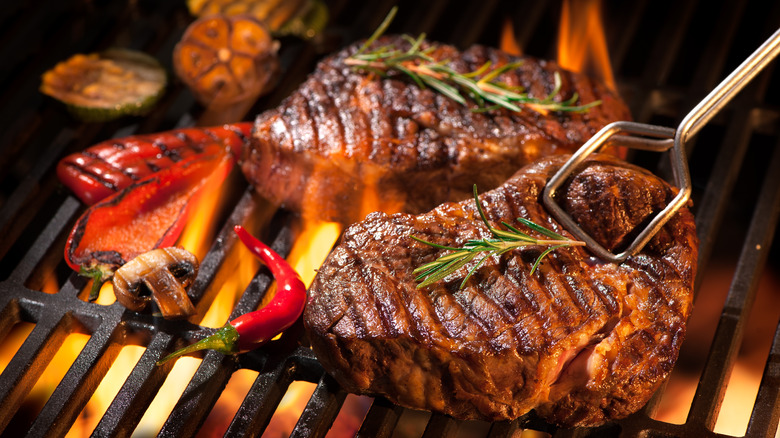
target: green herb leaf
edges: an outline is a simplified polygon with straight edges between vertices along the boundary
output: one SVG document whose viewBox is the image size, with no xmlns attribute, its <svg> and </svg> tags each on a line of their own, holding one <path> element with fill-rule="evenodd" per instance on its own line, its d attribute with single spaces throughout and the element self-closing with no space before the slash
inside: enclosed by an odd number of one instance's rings
<svg viewBox="0 0 780 438">
<path fill-rule="evenodd" d="M 584 112 L 602 102 L 596 101 L 581 105 L 575 105 L 578 98 L 576 94 L 566 101 L 556 103 L 555 98 L 561 91 L 562 81 L 558 72 L 554 73 L 554 87 L 551 93 L 542 99 L 534 98 L 525 93 L 522 87 L 510 86 L 497 80 L 500 75 L 519 66 L 521 61 L 510 63 L 494 68 L 489 61 L 474 71 L 460 74 L 447 65 L 448 60 L 436 61 L 429 55 L 438 47 L 434 45 L 422 50 L 422 45 L 425 37 L 424 33 L 415 38 L 408 35 L 402 37 L 412 46 L 407 50 L 403 51 L 391 44 L 379 46 L 371 50 L 369 48 L 387 29 L 397 12 L 397 7 L 393 7 L 385 19 L 354 55 L 347 58 L 344 62 L 356 68 L 384 76 L 391 71 L 399 72 L 409 77 L 420 87 L 428 86 L 449 98 L 463 105 L 467 104 L 466 97 L 470 97 L 477 105 L 474 112 L 483 112 L 502 107 L 511 111 L 520 112 L 524 108 L 543 113 L 551 111 Z"/>
<path fill-rule="evenodd" d="M 467 281 L 485 261 L 489 256 L 500 256 L 514 249 L 525 246 L 548 246 L 536 260 L 531 269 L 530 274 L 535 272 L 542 259 L 551 252 L 560 248 L 571 246 L 585 246 L 584 242 L 569 239 L 525 218 L 517 218 L 518 222 L 532 230 L 549 238 L 549 240 L 536 238 L 519 230 L 506 222 L 501 222 L 508 230 L 499 229 L 490 225 L 478 197 L 477 186 L 474 184 L 473 191 L 478 213 L 481 219 L 491 232 L 494 238 L 490 239 L 470 240 L 465 243 L 462 248 L 457 248 L 433 243 L 415 236 L 410 236 L 415 240 L 439 249 L 447 250 L 452 252 L 442 256 L 432 262 L 427 263 L 415 269 L 413 273 L 417 275 L 416 279 L 419 283 L 417 287 L 422 288 L 441 280 L 457 271 L 475 259 L 478 254 L 484 254 L 480 260 L 468 271 L 460 284 L 460 288 L 464 287 Z"/>
</svg>

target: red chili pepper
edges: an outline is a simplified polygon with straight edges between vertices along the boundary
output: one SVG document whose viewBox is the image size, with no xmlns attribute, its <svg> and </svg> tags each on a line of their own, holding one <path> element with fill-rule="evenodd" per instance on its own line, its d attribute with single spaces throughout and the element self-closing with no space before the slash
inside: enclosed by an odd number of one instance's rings
<svg viewBox="0 0 780 438">
<path fill-rule="evenodd" d="M 124 138 L 107 140 L 90 147 L 82 152 L 68 155 L 58 163 L 57 174 L 61 182 L 68 187 L 86 204 L 90 205 L 134 183 L 151 174 L 171 166 L 177 162 L 203 152 L 207 145 L 217 143 L 229 147 L 236 161 L 240 155 L 242 146 L 251 132 L 252 122 L 243 122 L 219 127 L 178 129 L 156 134 L 128 136 Z"/>
<path fill-rule="evenodd" d="M 203 153 L 190 157 L 145 178 L 117 193 L 106 198 L 87 209 L 77 221 L 68 238 L 65 248 L 65 259 L 68 265 L 82 275 L 92 277 L 94 281 L 89 300 L 96 300 L 101 284 L 112 277 L 115 270 L 137 256 L 158 247 L 167 247 L 173 245 L 179 236 L 188 217 L 190 207 L 206 182 L 221 183 L 232 168 L 234 161 L 223 145 L 213 144 L 205 147 Z"/>
<path fill-rule="evenodd" d="M 297 272 L 278 254 L 266 245 L 251 235 L 238 224 L 234 229 L 240 239 L 252 253 L 263 261 L 271 271 L 277 283 L 277 290 L 271 302 L 260 309 L 240 316 L 227 323 L 212 335 L 179 350 L 158 361 L 159 365 L 179 356 L 204 349 L 212 349 L 224 354 L 235 354 L 249 351 L 260 346 L 288 328 L 297 321 L 303 311 L 306 298 L 306 288 Z"/>
</svg>

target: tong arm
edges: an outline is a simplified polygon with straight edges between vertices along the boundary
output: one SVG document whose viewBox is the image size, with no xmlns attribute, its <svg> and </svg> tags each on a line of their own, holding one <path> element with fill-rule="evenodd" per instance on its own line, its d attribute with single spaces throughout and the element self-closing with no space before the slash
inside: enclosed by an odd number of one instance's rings
<svg viewBox="0 0 780 438">
<path fill-rule="evenodd" d="M 600 258 L 616 263 L 622 263 L 629 256 L 639 251 L 658 231 L 690 198 L 691 186 L 686 157 L 681 144 L 674 141 L 675 129 L 639 123 L 620 121 L 612 123 L 604 127 L 579 149 L 556 173 L 546 184 L 543 194 L 543 201 L 546 207 L 561 224 Z M 609 144 L 616 144 L 637 149 L 661 152 L 672 149 L 672 154 L 675 183 L 680 190 L 673 200 L 653 218 L 649 224 L 622 253 L 615 254 L 608 250 L 589 235 L 554 201 L 557 191 L 567 178 L 588 156 Z"/>
</svg>

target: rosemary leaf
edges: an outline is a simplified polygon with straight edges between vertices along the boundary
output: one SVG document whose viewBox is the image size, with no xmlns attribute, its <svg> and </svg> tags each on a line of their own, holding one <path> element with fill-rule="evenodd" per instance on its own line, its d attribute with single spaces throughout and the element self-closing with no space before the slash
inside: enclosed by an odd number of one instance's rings
<svg viewBox="0 0 780 438">
<path fill-rule="evenodd" d="M 438 47 L 433 44 L 426 48 L 422 48 L 425 38 L 424 32 L 415 38 L 408 35 L 401 36 L 410 46 L 406 51 L 389 44 L 371 48 L 379 38 L 386 31 L 397 12 L 397 7 L 393 7 L 381 24 L 359 49 L 356 53 L 345 60 L 345 64 L 386 77 L 388 72 L 397 71 L 409 77 L 420 87 L 426 86 L 465 106 L 469 104 L 466 97 L 470 97 L 477 106 L 472 111 L 483 112 L 501 108 L 516 112 L 528 109 L 544 114 L 550 111 L 584 112 L 602 102 L 598 101 L 576 106 L 578 98 L 576 94 L 571 98 L 560 102 L 555 101 L 562 87 L 562 81 L 558 72 L 554 72 L 554 88 L 543 100 L 529 96 L 522 87 L 511 86 L 497 80 L 501 75 L 511 70 L 518 68 L 522 61 L 511 62 L 495 68 L 489 60 L 472 72 L 459 73 L 448 66 L 449 60 L 436 61 L 431 55 Z"/>
<path fill-rule="evenodd" d="M 563 236 L 533 222 L 527 219 L 518 217 L 517 220 L 527 227 L 544 235 L 552 239 L 565 240 L 567 239 Z"/>
<path fill-rule="evenodd" d="M 422 80 L 432 88 L 438 91 L 442 94 L 459 103 L 463 105 L 467 105 L 465 98 L 458 92 L 456 88 L 450 85 L 443 81 L 431 76 L 421 76 Z"/>
<path fill-rule="evenodd" d="M 505 64 L 486 73 L 480 80 L 480 82 L 490 82 L 495 80 L 499 76 L 507 71 L 515 69 L 519 67 L 522 63 L 523 62 L 519 61 L 514 62 Z"/>
<path fill-rule="evenodd" d="M 417 86 L 421 88 L 425 88 L 425 85 L 420 77 L 416 74 L 410 71 L 404 67 L 399 65 L 398 69 L 409 76 L 417 85 Z"/>
<path fill-rule="evenodd" d="M 476 264 L 469 269 L 460 284 L 460 288 L 464 287 L 468 280 L 489 257 L 495 256 L 499 257 L 508 252 L 524 246 L 547 246 L 536 260 L 530 271 L 531 276 L 536 271 L 543 258 L 553 251 L 564 247 L 585 245 L 584 242 L 569 239 L 525 218 L 517 218 L 518 222 L 532 230 L 550 239 L 549 240 L 536 238 L 519 230 L 506 222 L 501 222 L 508 230 L 499 229 L 490 225 L 478 197 L 476 184 L 474 188 L 474 196 L 478 213 L 481 219 L 493 236 L 493 239 L 475 239 L 467 241 L 461 248 L 457 248 L 433 243 L 415 236 L 410 236 L 415 240 L 433 247 L 453 252 L 440 257 L 413 270 L 419 283 L 417 288 L 423 288 L 443 279 L 459 270 L 475 259 L 479 253 L 483 255 Z"/>
<path fill-rule="evenodd" d="M 472 72 L 463 74 L 463 76 L 467 78 L 482 77 L 484 76 L 486 72 L 488 72 L 491 65 L 491 61 L 486 61 L 480 68 Z"/>
<path fill-rule="evenodd" d="M 555 250 L 562 247 L 567 246 L 566 244 L 562 244 L 560 245 L 552 246 L 545 249 L 536 260 L 530 272 L 530 275 L 534 275 L 533 274 L 539 265 L 541 261 L 546 255 Z"/>
<path fill-rule="evenodd" d="M 442 266 L 426 277 L 421 276 L 417 278 L 418 281 L 423 280 L 417 287 L 421 288 L 443 279 L 451 273 L 460 269 L 476 257 L 477 253 L 473 252 L 464 251 L 460 257 L 454 258 Z"/>
<path fill-rule="evenodd" d="M 386 31 L 390 24 L 393 20 L 397 12 L 397 6 L 393 6 L 383 21 L 370 37 L 367 39 L 358 51 L 358 53 L 362 53 L 377 39 Z"/>
</svg>

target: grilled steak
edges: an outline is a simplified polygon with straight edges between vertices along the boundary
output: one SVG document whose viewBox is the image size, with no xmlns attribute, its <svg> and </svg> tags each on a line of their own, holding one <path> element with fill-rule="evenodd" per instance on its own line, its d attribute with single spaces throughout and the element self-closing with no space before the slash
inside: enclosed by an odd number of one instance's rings
<svg viewBox="0 0 780 438">
<path fill-rule="evenodd" d="M 412 270 L 448 252 L 414 240 L 410 236 L 447 246 L 461 247 L 467 240 L 491 237 L 471 200 L 443 204 L 424 215 L 373 213 L 349 227 L 319 271 L 310 289 L 304 319 L 312 347 L 327 370 L 350 392 L 381 395 L 400 405 L 444 413 L 460 419 L 512 420 L 534 409 L 544 419 L 560 425 L 595 425 L 627 415 L 642 407 L 671 370 L 679 352 L 691 307 L 698 245 L 693 218 L 686 208 L 675 215 L 641 252 L 619 265 L 598 260 L 583 247 L 560 248 L 547 255 L 533 274 L 529 272 L 543 248 L 527 247 L 487 259 L 460 290 L 460 282 L 477 260 L 439 282 L 418 289 Z M 610 249 L 616 249 L 674 196 L 674 190 L 653 174 L 607 155 L 592 155 L 561 189 L 561 205 L 593 236 Z M 514 218 L 524 217 L 563 235 L 567 234 L 540 203 L 540 194 L 547 181 L 567 156 L 549 157 L 522 169 L 503 185 L 479 197 L 489 221 L 500 229 L 501 220 L 518 225 Z"/>
<path fill-rule="evenodd" d="M 475 182 L 485 190 L 498 186 L 524 165 L 542 156 L 573 151 L 608 122 L 631 119 L 627 108 L 617 95 L 589 77 L 565 71 L 551 61 L 512 57 L 498 50 L 477 45 L 461 53 L 451 46 L 441 45 L 431 55 L 438 60 L 449 60 L 449 65 L 458 72 L 472 72 L 488 61 L 495 67 L 522 60 L 520 67 L 501 75 L 500 80 L 508 84 L 522 87 L 533 97 L 544 98 L 555 90 L 554 72 L 560 73 L 563 85 L 555 100 L 564 101 L 577 94 L 579 105 L 599 100 L 601 104 L 583 113 L 561 112 L 540 113 L 530 109 L 514 112 L 501 108 L 485 112 L 475 112 L 476 104 L 463 105 L 430 89 L 422 89 L 402 74 L 385 78 L 357 71 L 343 62 L 360 47 L 355 44 L 323 60 L 305 82 L 277 108 L 267 111 L 256 118 L 253 135 L 241 158 L 243 172 L 259 193 L 274 202 L 310 217 L 349 223 L 359 220 L 372 211 L 421 213 L 443 202 L 467 199 Z M 375 44 L 395 43 L 399 47 L 408 47 L 408 41 L 398 37 L 386 37 Z"/>
</svg>

